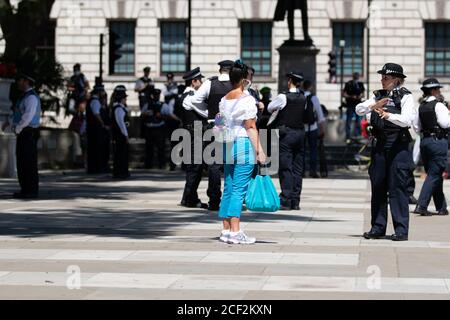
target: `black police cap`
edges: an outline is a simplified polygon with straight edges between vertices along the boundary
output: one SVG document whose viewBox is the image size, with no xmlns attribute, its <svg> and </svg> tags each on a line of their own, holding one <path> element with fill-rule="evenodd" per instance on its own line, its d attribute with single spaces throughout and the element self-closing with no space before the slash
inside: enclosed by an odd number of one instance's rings
<svg viewBox="0 0 450 320">
<path fill-rule="evenodd" d="M 200 78 L 204 78 L 204 76 L 202 75 L 199 67 L 196 68 L 187 72 L 183 75 L 183 79 L 186 81 L 195 80 L 193 79 Z"/>
<path fill-rule="evenodd" d="M 218 65 L 222 68 L 229 68 L 231 69 L 233 67 L 234 63 L 234 61 L 228 60 L 224 60 L 218 63 Z"/>
<path fill-rule="evenodd" d="M 430 79 L 425 80 L 422 85 L 421 90 L 423 91 L 427 89 L 443 88 L 443 87 L 438 80 L 434 78 L 430 78 Z"/>
<path fill-rule="evenodd" d="M 381 70 L 378 71 L 378 74 L 387 75 L 397 76 L 403 78 L 403 79 L 407 77 L 406 76 L 404 73 L 403 68 L 401 65 L 393 63 L 386 63 Z"/>
<path fill-rule="evenodd" d="M 27 80 L 31 83 L 34 84 L 36 81 L 34 77 L 34 76 L 31 75 L 31 72 L 20 72 L 16 77 L 17 81 L 18 80 L 22 79 Z"/>
<path fill-rule="evenodd" d="M 286 76 L 290 78 L 293 78 L 299 81 L 303 81 L 304 80 L 303 73 L 298 71 L 293 71 L 289 73 Z"/>
</svg>

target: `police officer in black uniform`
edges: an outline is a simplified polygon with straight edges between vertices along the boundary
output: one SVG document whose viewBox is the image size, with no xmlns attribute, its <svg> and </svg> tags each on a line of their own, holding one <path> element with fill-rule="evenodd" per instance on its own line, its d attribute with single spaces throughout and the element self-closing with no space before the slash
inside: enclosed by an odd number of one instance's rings
<svg viewBox="0 0 450 320">
<path fill-rule="evenodd" d="M 128 96 L 122 87 L 118 88 L 117 87 L 113 95 L 114 99 L 114 106 L 112 112 L 112 128 L 114 145 L 113 146 L 114 158 L 113 173 L 113 177 L 119 179 L 125 179 L 130 176 L 129 169 L 129 141 L 128 130 L 129 120 L 126 102 Z"/>
<path fill-rule="evenodd" d="M 39 132 L 41 109 L 41 101 L 39 96 L 33 88 L 36 79 L 30 76 L 31 72 L 25 72 L 18 75 L 16 83 L 17 87 L 21 94 L 13 110 L 13 113 L 9 120 L 2 125 L 2 131 L 10 126 L 12 132 L 17 135 L 16 151 L 17 173 L 21 191 L 13 194 L 13 198 L 24 199 L 33 199 L 38 197 L 39 189 L 38 162 L 38 155 L 37 144 L 39 137 Z"/>
<path fill-rule="evenodd" d="M 280 163 L 279 174 L 281 189 L 282 191 L 280 195 L 281 210 L 299 210 L 300 199 L 302 188 L 304 147 L 305 136 L 304 115 L 306 100 L 305 96 L 301 90 L 300 92 L 297 88 L 303 80 L 302 72 L 294 71 L 286 75 L 288 78 L 288 91 L 281 94 L 269 104 L 268 110 L 272 115 L 268 125 L 278 127 L 280 139 L 279 143 L 280 147 Z M 272 121 L 276 115 L 275 125 Z"/>
<path fill-rule="evenodd" d="M 105 111 L 107 102 L 107 97 L 103 85 L 97 83 L 94 87 L 86 109 L 87 151 L 87 174 L 96 174 L 105 172 L 106 168 L 104 163 L 105 157 L 102 152 L 106 152 L 104 145 L 108 143 L 107 137 L 104 131 L 108 131 L 107 124 L 104 122 L 107 120 Z"/>
<path fill-rule="evenodd" d="M 346 133 L 346 143 L 349 144 L 352 142 L 351 137 L 351 130 L 353 118 L 356 117 L 355 122 L 355 136 L 361 136 L 361 120 L 359 116 L 355 113 L 356 106 L 360 103 L 365 91 L 364 85 L 359 79 L 360 76 L 359 73 L 355 72 L 352 80 L 347 82 L 343 90 L 343 95 L 346 100 L 346 123 L 345 127 Z"/>
<path fill-rule="evenodd" d="M 415 129 L 421 132 L 423 136 L 421 143 L 421 155 L 427 176 L 424 183 L 419 197 L 417 206 L 414 213 L 432 217 L 433 213 L 427 210 L 432 197 L 437 211 L 437 215 L 448 215 L 447 204 L 443 190 L 443 173 L 446 169 L 447 163 L 448 144 L 447 140 L 448 136 L 448 130 L 450 126 L 450 119 L 449 112 L 446 106 L 436 99 L 441 94 L 440 89 L 443 88 L 437 79 L 432 78 L 424 81 L 421 89 L 424 93 L 424 99 L 419 108 L 419 112 L 415 122 Z"/>
<path fill-rule="evenodd" d="M 152 100 L 143 107 L 141 114 L 145 129 L 146 150 L 145 155 L 145 168 L 149 169 L 153 167 L 153 163 L 155 152 L 155 149 L 158 160 L 158 165 L 159 169 L 164 169 L 166 162 L 165 147 L 166 139 L 166 125 L 161 111 L 163 105 L 160 100 L 161 90 L 159 89 L 154 89 L 152 95 Z"/>
<path fill-rule="evenodd" d="M 150 67 L 146 67 L 142 70 L 144 71 L 144 76 L 140 78 L 136 81 L 135 88 L 135 92 L 137 92 L 139 96 L 139 104 L 141 111 L 145 104 L 151 99 L 151 95 L 154 89 L 154 85 L 153 81 L 150 77 L 150 73 L 151 69 Z"/>
<path fill-rule="evenodd" d="M 203 152 L 203 133 L 207 126 L 207 113 L 197 109 L 183 109 L 182 121 L 183 123 L 183 128 L 189 131 L 190 135 L 190 141 L 191 147 L 190 160 L 186 165 L 186 181 L 181 203 L 182 206 L 193 208 L 200 208 L 207 209 L 208 205 L 201 202 L 199 198 L 197 190 L 202 178 L 202 174 L 206 166 L 203 161 L 201 153 L 196 156 L 195 151 L 199 152 Z M 181 105 L 187 96 L 193 96 L 197 90 L 201 87 L 203 75 L 202 75 L 199 67 L 187 72 L 183 77 L 186 83 L 186 88 L 180 99 Z M 196 150 L 196 146 L 201 146 L 200 150 Z M 196 125 L 198 129 L 195 130 Z"/>
<path fill-rule="evenodd" d="M 230 60 L 225 60 L 220 62 L 219 61 L 220 71 L 219 69 L 220 75 L 209 79 L 203 83 L 201 87 L 196 91 L 195 95 L 184 98 L 183 106 L 187 109 L 195 109 L 206 111 L 210 128 L 214 127 L 214 120 L 219 111 L 219 104 L 222 98 L 232 90 L 229 74 L 234 62 Z M 218 212 L 221 199 L 221 173 L 222 165 L 214 163 L 208 166 L 209 174 L 208 190 L 207 193 L 210 200 L 209 203 L 209 210 Z"/>
<path fill-rule="evenodd" d="M 367 239 L 377 239 L 385 237 L 387 225 L 388 199 L 392 215 L 395 232 L 390 238 L 394 241 L 404 241 L 408 240 L 409 225 L 408 184 L 411 171 L 414 166 L 409 145 L 412 139 L 408 129 L 412 126 L 415 116 L 414 99 L 410 91 L 402 86 L 406 77 L 401 66 L 394 63 L 386 63 L 378 73 L 382 75 L 381 82 L 383 89 L 374 92 L 374 97 L 356 106 L 356 112 L 361 116 L 370 113 L 370 119 L 374 140 L 372 151 L 372 161 L 369 171 L 372 187 L 371 214 L 372 212 L 371 230 L 363 235 Z"/>
</svg>

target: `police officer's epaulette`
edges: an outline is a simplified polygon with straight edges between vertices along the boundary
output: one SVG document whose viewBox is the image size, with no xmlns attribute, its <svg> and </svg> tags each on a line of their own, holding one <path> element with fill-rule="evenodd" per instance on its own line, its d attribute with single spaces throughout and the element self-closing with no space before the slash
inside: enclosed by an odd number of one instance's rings
<svg viewBox="0 0 450 320">
<path fill-rule="evenodd" d="M 210 78 L 207 80 L 213 81 L 218 80 L 219 77 L 217 76 L 215 76 Z"/>
<path fill-rule="evenodd" d="M 406 95 L 411 94 L 413 93 L 407 89 L 408 88 L 403 87 L 399 90 L 402 95 Z"/>
</svg>

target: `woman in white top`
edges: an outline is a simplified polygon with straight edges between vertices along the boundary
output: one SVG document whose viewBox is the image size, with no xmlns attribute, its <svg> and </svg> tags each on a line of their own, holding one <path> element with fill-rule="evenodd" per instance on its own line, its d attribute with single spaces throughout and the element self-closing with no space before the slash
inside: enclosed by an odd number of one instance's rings
<svg viewBox="0 0 450 320">
<path fill-rule="evenodd" d="M 219 212 L 219 217 L 223 219 L 223 230 L 219 240 L 233 244 L 250 244 L 255 243 L 256 239 L 248 237 L 240 228 L 240 217 L 243 203 L 254 169 L 256 153 L 256 159 L 259 163 L 263 163 L 267 160 L 261 145 L 256 127 L 257 113 L 256 101 L 253 97 L 244 93 L 247 82 L 248 68 L 238 59 L 230 72 L 230 78 L 233 88 L 222 100 L 219 105 L 220 113 L 224 119 L 228 128 L 232 133 L 233 141 L 224 145 L 224 157 L 225 163 L 224 168 L 225 184 Z"/>
</svg>

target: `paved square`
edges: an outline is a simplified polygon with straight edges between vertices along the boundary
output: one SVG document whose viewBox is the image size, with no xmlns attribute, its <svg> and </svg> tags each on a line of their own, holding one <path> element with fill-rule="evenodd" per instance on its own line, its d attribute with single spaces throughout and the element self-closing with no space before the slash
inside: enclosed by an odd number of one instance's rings
<svg viewBox="0 0 450 320">
<path fill-rule="evenodd" d="M 406 299 L 450 298 L 450 217 L 411 217 L 410 241 L 397 243 L 389 240 L 367 241 L 360 234 L 369 229 L 370 213 L 370 184 L 365 175 L 344 176 L 321 180 L 305 179 L 300 211 L 269 213 L 243 212 L 242 225 L 247 233 L 257 238 L 257 244 L 249 246 L 233 246 L 218 242 L 221 225 L 216 213 L 178 207 L 184 184 L 183 172 L 135 171 L 129 181 L 113 181 L 107 176 L 86 176 L 79 172 L 44 172 L 41 179 L 41 199 L 34 201 L 18 201 L 9 199 L 7 195 L 17 187 L 15 180 L 0 179 L 0 299 L 225 299 L 378 299 L 389 298 Z M 206 203 L 206 181 L 201 182 L 199 193 Z M 445 193 L 450 195 L 450 182 L 445 181 Z M 418 196 L 422 182 L 418 178 L 416 192 Z"/>
</svg>

